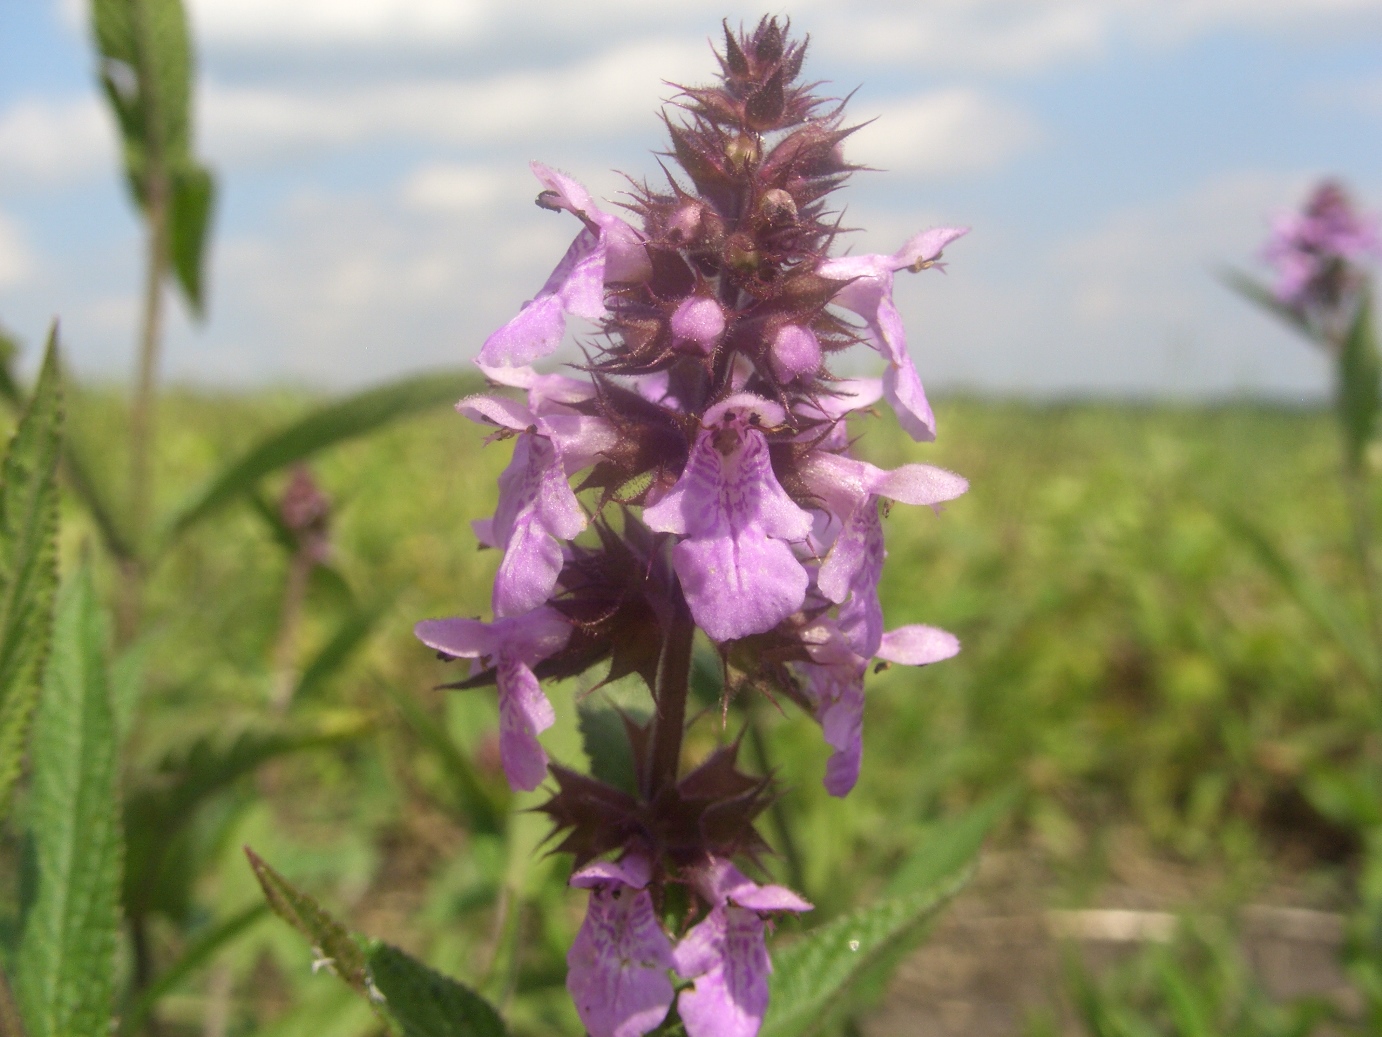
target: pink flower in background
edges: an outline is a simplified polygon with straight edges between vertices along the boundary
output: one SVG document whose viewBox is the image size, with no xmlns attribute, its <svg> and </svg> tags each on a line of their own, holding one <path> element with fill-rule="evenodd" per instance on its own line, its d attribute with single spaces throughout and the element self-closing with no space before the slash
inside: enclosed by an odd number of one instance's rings
<svg viewBox="0 0 1382 1037">
<path fill-rule="evenodd" d="M 513 789 L 528 791 L 538 787 L 546 775 L 547 757 L 536 736 L 555 722 L 555 714 L 531 668 L 563 649 L 572 633 L 570 623 L 553 609 L 541 608 L 521 616 L 499 619 L 491 624 L 459 617 L 422 621 L 415 625 L 415 635 L 427 646 L 450 657 L 474 659 L 483 666 L 495 667 L 500 709 L 500 746 L 505 775 Z"/>
<path fill-rule="evenodd" d="M 665 1018 L 675 995 L 668 974 L 673 964 L 672 946 L 656 916 L 647 887 L 651 868 L 645 855 L 628 854 L 618 863 L 599 861 L 576 872 L 569 881 L 572 886 L 591 890 L 585 919 L 568 953 L 567 988 L 590 1037 L 640 1037 L 657 1027 Z"/>
<path fill-rule="evenodd" d="M 1277 271 L 1272 293 L 1286 306 L 1299 309 L 1331 305 L 1339 300 L 1349 286 L 1349 266 L 1382 254 L 1378 215 L 1358 212 L 1340 184 L 1327 180 L 1317 186 L 1301 212 L 1285 214 L 1274 219 L 1270 236 L 1262 255 Z"/>
</svg>

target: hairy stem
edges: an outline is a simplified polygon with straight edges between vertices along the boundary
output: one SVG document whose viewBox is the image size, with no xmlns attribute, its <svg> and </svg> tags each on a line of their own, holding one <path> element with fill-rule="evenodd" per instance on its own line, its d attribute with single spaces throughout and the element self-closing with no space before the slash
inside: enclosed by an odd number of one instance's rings
<svg viewBox="0 0 1382 1037">
<path fill-rule="evenodd" d="M 664 638 L 658 672 L 656 703 L 646 784 L 648 799 L 654 799 L 664 790 L 675 786 L 678 779 L 685 722 L 695 625 L 679 585 L 675 589 L 672 605 L 673 619 Z"/>
</svg>

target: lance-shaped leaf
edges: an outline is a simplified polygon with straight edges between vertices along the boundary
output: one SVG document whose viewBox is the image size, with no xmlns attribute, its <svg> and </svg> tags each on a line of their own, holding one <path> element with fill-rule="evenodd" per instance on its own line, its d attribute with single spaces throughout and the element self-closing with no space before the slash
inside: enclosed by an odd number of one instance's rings
<svg viewBox="0 0 1382 1037">
<path fill-rule="evenodd" d="M 1281 302 L 1269 288 L 1243 272 L 1233 268 L 1226 268 L 1220 271 L 1220 279 L 1226 286 L 1294 328 L 1299 333 L 1313 341 L 1320 342 L 1320 335 L 1306 319 L 1303 313 Z"/>
<path fill-rule="evenodd" d="M 1345 337 L 1338 357 L 1336 405 L 1344 439 L 1346 459 L 1354 470 L 1361 468 L 1366 450 L 1375 433 L 1379 404 L 1382 400 L 1382 367 L 1379 360 L 1371 312 L 1371 299 L 1365 296 Z"/>
<path fill-rule="evenodd" d="M 37 894 L 26 918 L 17 959 L 17 987 L 29 1037 L 107 1037 L 112 1008 L 122 849 L 117 781 L 117 741 L 104 658 L 105 627 L 86 567 L 63 587 L 56 613 L 53 651 L 47 667 L 33 738 L 33 784 L 30 823 L 37 864 Z"/>
<path fill-rule="evenodd" d="M 445 404 L 452 403 L 477 387 L 476 377 L 468 372 L 446 372 L 406 378 L 320 407 L 282 430 L 268 436 L 227 466 L 179 508 L 167 526 L 164 543 L 170 543 L 190 527 L 250 491 L 266 476 L 327 448 L 374 431 L 394 421 Z"/>
<path fill-rule="evenodd" d="M 770 1007 L 760 1037 L 791 1037 L 816 1032 L 846 1009 L 863 981 L 877 981 L 880 963 L 894 964 L 936 915 L 967 881 L 983 837 L 1007 804 L 1008 796 L 1003 794 L 932 833 L 917 854 L 902 866 L 884 898 L 813 930 L 772 954 L 774 970 L 770 983 Z"/>
<path fill-rule="evenodd" d="M 249 848 L 245 847 L 246 855 L 271 909 L 309 941 L 320 967 L 327 968 L 361 995 L 369 996 L 366 955 L 356 938 L 320 906 L 312 897 L 298 889 Z"/>
<path fill-rule="evenodd" d="M 48 653 L 57 580 L 55 540 L 58 520 L 57 464 L 60 452 L 61 398 L 55 336 L 51 337 L 34 397 L 21 421 L 0 471 L 0 819 L 5 815 L 11 790 L 21 768 L 26 731 L 38 696 L 44 663 Z"/>
<path fill-rule="evenodd" d="M 385 1011 L 400 1027 L 404 1037 L 503 1037 L 505 1029 L 501 1018 L 489 1002 L 467 987 L 431 969 L 394 947 L 380 943 L 368 952 L 367 964 L 369 976 L 374 988 L 382 998 Z"/>
<path fill-rule="evenodd" d="M 214 192 L 211 174 L 196 160 L 193 149 L 192 94 L 194 59 L 182 0 L 94 0 L 92 7 L 93 36 L 101 57 L 100 80 L 121 134 L 126 175 L 133 199 L 147 212 L 156 204 L 159 219 L 166 220 L 168 258 L 193 312 L 200 314 L 204 301 L 202 269 Z"/>
</svg>

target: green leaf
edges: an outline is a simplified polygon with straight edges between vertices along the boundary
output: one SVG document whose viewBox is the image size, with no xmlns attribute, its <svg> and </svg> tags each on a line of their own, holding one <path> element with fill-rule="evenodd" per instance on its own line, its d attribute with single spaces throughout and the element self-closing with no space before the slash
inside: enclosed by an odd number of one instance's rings
<svg viewBox="0 0 1382 1037">
<path fill-rule="evenodd" d="M 56 551 L 59 500 L 55 473 L 60 452 L 62 413 L 55 329 L 53 329 L 34 398 L 19 424 L 0 471 L 0 820 L 6 813 L 12 788 L 19 775 L 30 717 L 38 700 L 44 664 L 48 655 L 57 582 Z"/>
<path fill-rule="evenodd" d="M 1382 399 L 1382 366 L 1379 361 L 1371 315 L 1371 301 L 1366 296 L 1362 301 L 1342 345 L 1338 360 L 1337 410 L 1344 437 L 1346 455 L 1350 468 L 1361 469 L 1365 452 L 1375 433 L 1379 403 Z"/>
<path fill-rule="evenodd" d="M 169 542 L 206 517 L 252 490 L 261 479 L 295 462 L 300 461 L 324 449 L 374 431 L 404 417 L 448 403 L 476 389 L 477 378 L 466 371 L 413 376 L 325 405 L 263 440 L 233 462 L 179 508 L 168 524 L 164 542 Z"/>
<path fill-rule="evenodd" d="M 23 405 L 24 397 L 13 372 L 13 363 L 19 352 L 19 343 L 4 327 L 0 325 L 0 399 L 10 406 L 17 409 Z"/>
<path fill-rule="evenodd" d="M 215 191 L 213 178 L 207 168 L 192 166 L 177 171 L 173 176 L 169 217 L 169 251 L 173 270 L 194 314 L 201 317 L 204 313 L 205 301 L 203 267 L 213 208 Z"/>
<path fill-rule="evenodd" d="M 1378 680 L 1378 661 L 1362 628 L 1333 594 L 1310 578 L 1284 554 L 1259 526 L 1244 515 L 1232 509 L 1224 509 L 1219 512 L 1220 521 L 1226 529 L 1252 551 L 1262 566 L 1320 627 L 1326 633 L 1331 635 L 1366 679 L 1374 683 Z"/>
<path fill-rule="evenodd" d="M 236 913 L 208 929 L 194 940 L 177 960 L 160 973 L 155 980 L 141 991 L 132 1005 L 121 1014 L 119 1033 L 123 1035 L 139 1033 L 159 999 L 173 990 L 198 969 L 208 962 L 216 952 L 252 927 L 270 909 L 266 903 L 257 903 Z"/>
<path fill-rule="evenodd" d="M 894 961 L 924 930 L 926 925 L 966 883 L 984 835 L 1008 803 L 1011 793 L 1003 793 L 966 815 L 942 827 L 898 873 L 906 878 L 892 885 L 902 891 L 854 911 L 807 933 L 774 953 L 769 1010 L 760 1037 L 796 1037 L 816 1031 L 835 1016 L 861 982 L 878 978 L 875 969 L 881 962 Z"/>
<path fill-rule="evenodd" d="M 311 945 L 320 966 L 326 968 L 362 995 L 369 996 L 369 987 L 366 956 L 360 945 L 348 930 L 328 914 L 314 899 L 291 884 L 249 848 L 245 846 L 245 852 L 271 910 L 305 937 Z"/>
<path fill-rule="evenodd" d="M 57 606 L 52 657 L 48 663 L 34 731 L 31 824 L 37 859 L 37 896 L 26 919 L 18 955 L 18 991 L 30 1037 L 104 1037 L 109 1032 L 118 928 L 121 848 L 116 735 L 104 660 L 105 626 L 95 598 L 89 571 L 84 567 L 64 587 Z"/>
<path fill-rule="evenodd" d="M 915 853 L 896 870 L 884 890 L 884 897 L 898 897 L 926 891 L 947 881 L 947 877 L 960 872 L 968 866 L 980 849 L 984 839 L 997 821 L 1013 809 L 1020 793 L 1019 786 L 1012 786 L 991 796 L 978 806 L 958 818 L 946 821 L 926 833 L 922 852 Z"/>
<path fill-rule="evenodd" d="M 203 307 L 202 269 L 214 191 L 211 174 L 197 162 L 193 149 L 192 116 L 193 52 L 182 0 L 92 0 L 93 36 L 102 59 L 100 73 L 102 87 L 120 130 L 128 185 L 137 204 L 148 213 L 154 200 L 167 223 L 169 255 L 173 270 L 194 313 L 200 315 Z"/>
<path fill-rule="evenodd" d="M 590 773 L 601 781 L 635 795 L 639 794 L 632 748 L 620 713 L 612 707 L 595 705 L 587 701 L 578 707 L 578 724 L 584 750 L 590 765 Z"/>
<path fill-rule="evenodd" d="M 503 1037 L 505 1030 L 502 1020 L 492 1006 L 475 992 L 426 966 L 392 946 L 378 942 L 370 949 L 367 961 L 370 979 L 383 1001 L 383 1008 L 400 1026 L 405 1037 Z"/>
<path fill-rule="evenodd" d="M 247 731 L 225 744 L 210 736 L 200 738 L 178 756 L 165 760 L 152 782 L 129 793 L 124 806 L 127 856 L 123 906 L 132 918 L 157 910 L 180 919 L 190 905 L 191 885 L 197 872 L 189 858 L 191 849 L 184 835 L 200 807 L 215 795 L 269 761 L 293 753 L 331 746 L 360 737 L 372 729 L 368 722 L 348 719 L 346 723 L 305 731 Z"/>
</svg>

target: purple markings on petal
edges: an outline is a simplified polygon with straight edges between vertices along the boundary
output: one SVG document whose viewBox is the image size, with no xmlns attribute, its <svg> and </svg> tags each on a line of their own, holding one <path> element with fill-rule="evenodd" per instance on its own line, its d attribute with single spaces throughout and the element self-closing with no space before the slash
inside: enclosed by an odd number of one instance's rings
<svg viewBox="0 0 1382 1037">
<path fill-rule="evenodd" d="M 707 427 L 699 436 L 679 481 L 657 504 L 644 510 L 644 521 L 655 531 L 676 533 L 686 537 L 674 547 L 673 562 L 695 621 L 713 640 L 724 641 L 766 631 L 802 605 L 809 580 L 787 543 L 805 540 L 811 530 L 811 517 L 788 497 L 774 476 L 765 435 L 749 423 L 749 411 L 762 418 L 782 420 L 781 407 L 753 396 L 754 405 L 724 402 L 706 413 Z"/>
<path fill-rule="evenodd" d="M 546 775 L 547 758 L 538 740 L 538 734 L 552 725 L 556 717 L 531 668 L 564 648 L 572 629 L 562 615 L 549 608 L 539 608 L 525 615 L 499 619 L 490 624 L 459 617 L 418 622 L 414 634 L 427 646 L 454 657 L 474 659 L 495 668 L 500 710 L 500 746 L 505 774 L 512 788 L 528 791 L 537 787 Z"/>
<path fill-rule="evenodd" d="M 505 553 L 496 577 L 493 593 L 493 607 L 496 617 L 521 615 L 545 603 L 553 591 L 563 561 L 560 540 L 569 540 L 585 529 L 586 517 L 568 483 L 563 462 L 553 442 L 545 436 L 525 433 L 517 437 L 511 462 L 499 478 L 499 501 L 491 529 L 492 540 L 503 548 Z"/>
<path fill-rule="evenodd" d="M 712 298 L 700 296 L 692 296 L 681 303 L 670 318 L 670 329 L 675 340 L 679 343 L 691 343 L 704 355 L 711 355 L 725 330 L 726 322 L 724 310 L 718 302 Z"/>
<path fill-rule="evenodd" d="M 781 382 L 788 383 L 802 376 L 813 376 L 819 369 L 822 357 L 821 347 L 816 336 L 809 328 L 788 324 L 779 329 L 770 346 L 770 362 L 774 373 Z"/>
<path fill-rule="evenodd" d="M 656 1028 L 665 1018 L 675 994 L 667 971 L 673 967 L 673 947 L 658 923 L 646 885 L 650 874 L 646 860 L 632 854 L 619 863 L 598 862 L 573 875 L 570 885 L 591 889 L 586 917 L 568 953 L 567 988 L 591 1037 L 640 1037 Z"/>
<path fill-rule="evenodd" d="M 755 1037 L 768 1007 L 768 978 L 773 969 L 765 945 L 766 927 L 761 912 L 811 910 L 811 904 L 781 886 L 756 886 L 726 861 L 715 860 L 697 885 L 713 906 L 709 914 L 686 934 L 672 954 L 679 976 L 694 980 L 694 987 L 680 994 L 677 1008 L 690 1037 Z"/>
</svg>

